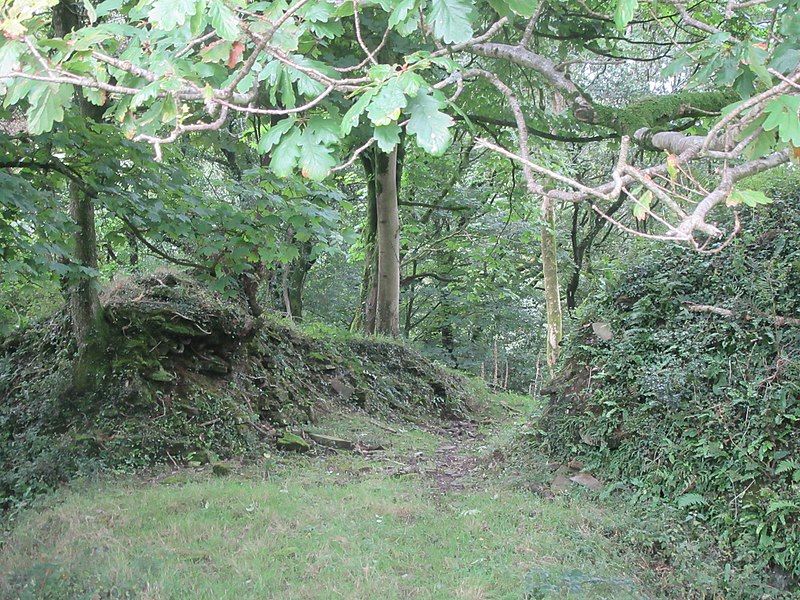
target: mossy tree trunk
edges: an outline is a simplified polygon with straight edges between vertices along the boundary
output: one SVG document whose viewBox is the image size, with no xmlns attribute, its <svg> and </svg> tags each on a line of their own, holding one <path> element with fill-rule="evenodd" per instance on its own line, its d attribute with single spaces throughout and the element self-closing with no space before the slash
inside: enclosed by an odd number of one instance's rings
<svg viewBox="0 0 800 600">
<path fill-rule="evenodd" d="M 399 335 L 400 293 L 400 232 L 397 177 L 397 161 L 398 151 L 396 146 L 392 153 L 377 152 L 376 158 L 377 166 L 375 178 L 376 192 L 377 236 L 376 242 L 378 259 L 377 295 L 375 329 L 375 333 L 394 336 Z"/>
<path fill-rule="evenodd" d="M 95 363 L 104 351 L 103 342 L 103 324 L 102 311 L 99 299 L 99 283 L 96 275 L 98 264 L 97 241 L 93 197 L 74 179 L 69 182 L 69 213 L 76 227 L 73 237 L 73 260 L 82 270 L 74 282 L 70 284 L 68 294 L 73 333 L 78 347 L 78 355 L 75 368 L 75 385 L 83 388 L 91 374 L 91 363 Z M 63 0 L 54 7 L 52 20 L 54 33 L 57 37 L 63 37 L 81 26 L 83 7 L 81 3 L 68 0 Z M 82 116 L 87 120 L 100 120 L 103 108 L 92 105 L 80 94 L 78 100 Z"/>
<path fill-rule="evenodd" d="M 370 152 L 364 152 L 361 157 L 367 183 L 367 210 L 365 227 L 362 234 L 365 254 L 364 267 L 358 304 L 354 318 L 351 325 L 351 330 L 355 332 L 360 331 L 369 334 L 375 333 L 375 312 L 377 297 L 377 279 L 378 261 L 376 245 L 377 229 L 376 182 L 375 174 L 376 166 L 374 154 Z"/>
</svg>

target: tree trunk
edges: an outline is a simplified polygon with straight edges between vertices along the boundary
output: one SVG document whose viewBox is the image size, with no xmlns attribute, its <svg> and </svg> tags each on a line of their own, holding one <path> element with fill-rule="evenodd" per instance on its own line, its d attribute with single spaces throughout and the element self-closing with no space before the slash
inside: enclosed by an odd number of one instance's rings
<svg viewBox="0 0 800 600">
<path fill-rule="evenodd" d="M 99 298 L 99 283 L 94 275 L 84 272 L 69 287 L 69 302 L 73 333 L 78 346 L 78 363 L 83 362 L 89 345 L 101 346 L 100 329 L 102 314 Z M 69 211 L 76 228 L 73 238 L 73 260 L 77 265 L 95 272 L 98 266 L 97 245 L 93 199 L 74 181 L 69 182 Z M 54 33 L 57 37 L 63 37 L 81 26 L 82 5 L 73 1 L 63 0 L 54 7 L 52 21 Z M 76 93 L 82 116 L 88 121 L 98 120 L 102 114 L 102 107 L 93 106 L 80 93 Z M 75 372 L 82 372 L 86 370 L 79 364 Z"/>
<path fill-rule="evenodd" d="M 367 218 L 363 234 L 363 240 L 365 251 L 364 269 L 361 286 L 359 301 L 354 318 L 351 324 L 351 331 L 361 331 L 372 335 L 375 331 L 375 325 L 377 293 L 377 280 L 378 260 L 376 247 L 377 223 L 376 190 L 375 172 L 376 166 L 373 153 L 364 152 L 361 156 L 367 182 Z"/>
<path fill-rule="evenodd" d="M 74 183 L 70 182 L 70 215 L 77 227 L 73 237 L 74 247 L 74 261 L 82 267 L 94 270 L 98 268 L 97 245 L 93 204 L 91 199 Z M 70 305 L 73 331 L 79 348 L 84 348 L 90 341 L 90 336 L 94 333 L 95 327 L 101 316 L 101 310 L 98 292 L 99 285 L 95 276 L 81 274 L 77 281 L 70 286 Z"/>
<path fill-rule="evenodd" d="M 286 268 L 290 268 L 288 280 L 288 299 L 292 318 L 297 321 L 303 320 L 303 292 L 306 276 L 313 265 L 314 261 L 309 259 L 312 247 L 311 241 L 307 241 L 299 244 L 299 256 Z"/>
<path fill-rule="evenodd" d="M 555 211 L 550 199 L 545 198 L 542 205 L 541 254 L 544 282 L 547 324 L 546 343 L 548 364 L 552 372 L 558 358 L 562 336 L 562 313 L 559 288 L 556 239 L 555 234 Z"/>
<path fill-rule="evenodd" d="M 376 189 L 378 280 L 375 333 L 394 336 L 399 335 L 400 290 L 400 266 L 399 221 L 397 175 L 397 147 L 389 154 L 377 152 Z"/>
</svg>

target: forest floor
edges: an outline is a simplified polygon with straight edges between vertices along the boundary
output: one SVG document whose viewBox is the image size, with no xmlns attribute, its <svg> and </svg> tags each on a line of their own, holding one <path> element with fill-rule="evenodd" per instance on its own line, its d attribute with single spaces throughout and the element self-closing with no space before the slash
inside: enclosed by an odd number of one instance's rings
<svg viewBox="0 0 800 600">
<path fill-rule="evenodd" d="M 16 598 L 149 598 L 154 599 L 347 598 L 376 599 L 403 598 L 649 598 L 663 595 L 660 582 L 670 575 L 620 535 L 638 527 L 636 519 L 579 485 L 551 491 L 552 470 L 522 477 L 505 449 L 536 407 L 525 397 L 504 396 L 492 403 L 494 408 L 477 422 L 429 423 L 386 422 L 340 408 L 323 415 L 315 432 L 356 442 L 354 450 L 317 449 L 314 454 L 268 454 L 256 465 L 235 463 L 173 470 L 136 478 L 125 476 L 100 482 L 77 482 L 50 499 L 46 506 L 22 513 L 0 549 L 0 596 Z"/>
</svg>

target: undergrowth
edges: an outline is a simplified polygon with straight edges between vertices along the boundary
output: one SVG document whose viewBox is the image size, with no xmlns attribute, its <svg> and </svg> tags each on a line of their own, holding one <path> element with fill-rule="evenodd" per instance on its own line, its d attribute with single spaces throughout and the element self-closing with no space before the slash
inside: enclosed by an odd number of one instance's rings
<svg viewBox="0 0 800 600">
<path fill-rule="evenodd" d="M 770 569 L 776 587 L 789 587 L 800 574 L 800 439 L 800 327 L 775 324 L 775 315 L 794 318 L 800 315 L 800 218 L 796 197 L 775 190 L 776 203 L 749 219 L 741 236 L 723 254 L 703 255 L 665 246 L 643 255 L 617 286 L 586 303 L 580 316 L 583 324 L 570 341 L 563 370 L 548 391 L 552 397 L 538 426 L 538 435 L 550 455 L 562 460 L 581 458 L 591 470 L 610 480 L 623 482 L 644 504 L 654 497 L 671 504 L 685 519 L 715 533 L 719 551 L 733 571 Z M 716 306 L 733 311 L 734 317 L 689 311 L 690 303 Z M 613 337 L 607 342 L 592 334 L 592 322 L 609 324 Z"/>
<path fill-rule="evenodd" d="M 251 319 L 240 305 L 227 301 L 180 272 L 165 270 L 113 283 L 102 295 L 108 333 L 107 350 L 101 362 L 91 365 L 92 387 L 78 392 L 72 384 L 75 348 L 68 319 L 63 311 L 0 340 L 0 508 L 13 508 L 75 476 L 110 470 L 130 472 L 158 463 L 206 462 L 233 456 L 258 457 L 285 430 L 315 422 L 320 406 L 333 401 L 375 414 L 396 414 L 418 419 L 428 415 L 447 418 L 462 414 L 473 390 L 462 376 L 445 370 L 399 342 L 346 336 L 312 336 L 278 318 Z"/>
</svg>

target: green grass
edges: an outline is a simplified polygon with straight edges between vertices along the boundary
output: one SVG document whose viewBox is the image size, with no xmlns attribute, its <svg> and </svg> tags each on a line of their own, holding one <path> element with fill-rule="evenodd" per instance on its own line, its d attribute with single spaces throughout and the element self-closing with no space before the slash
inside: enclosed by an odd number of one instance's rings
<svg viewBox="0 0 800 600">
<path fill-rule="evenodd" d="M 683 561 L 678 569 L 658 561 L 651 549 L 666 542 L 664 530 L 655 529 L 618 503 L 603 502 L 580 489 L 553 499 L 531 492 L 523 484 L 549 480 L 544 461 L 515 464 L 513 455 L 497 464 L 496 453 L 514 445 L 513 433 L 538 407 L 527 398 L 504 395 L 501 409 L 487 411 L 495 420 L 480 426 L 488 438 L 464 441 L 460 453 L 481 459 L 466 479 L 468 489 L 440 492 L 427 472 L 437 468 L 436 448 L 454 441 L 437 433 L 435 427 L 420 428 L 408 423 L 382 423 L 355 411 L 326 414 L 317 432 L 386 446 L 383 454 L 362 456 L 352 452 L 323 452 L 319 455 L 268 455 L 261 463 L 235 467 L 232 476 L 213 477 L 210 468 L 184 469 L 167 476 L 75 484 L 50 498 L 47 507 L 23 511 L 0 547 L 0 597 L 34 599 L 112 598 L 175 599 L 351 598 L 356 599 L 452 599 L 723 597 L 716 586 L 717 567 L 695 559 L 691 545 L 682 546 Z M 423 473 L 403 469 L 412 463 Z M 522 469 L 543 471 L 521 476 Z"/>
<path fill-rule="evenodd" d="M 543 501 L 525 493 L 493 487 L 465 494 L 434 495 L 420 476 L 394 478 L 372 475 L 339 483 L 335 477 L 321 478 L 317 467 L 308 464 L 269 481 L 238 479 L 201 479 L 178 485 L 130 483 L 96 486 L 70 493 L 50 509 L 29 514 L 19 523 L 0 560 L 0 572 L 6 573 L 3 597 L 56 598 L 96 597 L 90 593 L 148 598 L 522 598 L 529 572 L 537 582 L 545 572 L 552 582 L 575 577 L 575 573 L 626 582 L 622 587 L 597 584 L 582 588 L 575 597 L 637 597 L 627 587 L 641 591 L 631 566 L 631 553 L 610 543 L 601 533 L 610 524 L 608 514 L 574 500 Z"/>
</svg>

